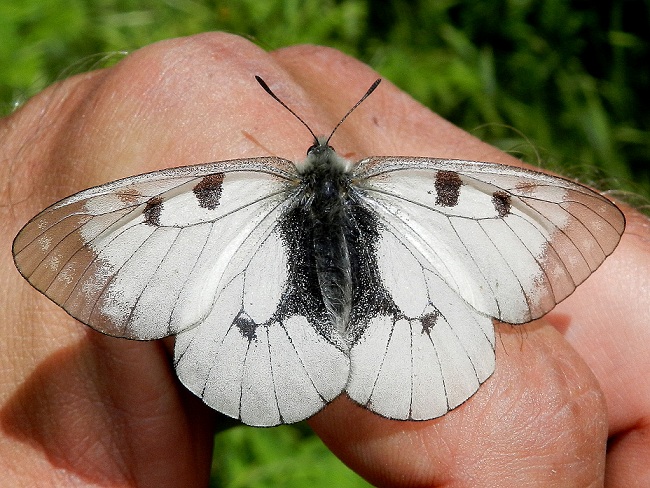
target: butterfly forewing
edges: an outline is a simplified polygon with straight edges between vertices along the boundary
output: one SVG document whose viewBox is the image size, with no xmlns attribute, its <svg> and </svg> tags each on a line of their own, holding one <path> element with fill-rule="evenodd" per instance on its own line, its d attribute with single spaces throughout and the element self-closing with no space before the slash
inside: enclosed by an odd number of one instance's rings
<svg viewBox="0 0 650 488">
<path fill-rule="evenodd" d="M 173 169 L 129 178 L 84 191 L 65 199 L 40 213 L 25 226 L 14 241 L 14 254 L 17 267 L 33 286 L 60 305 L 74 317 L 96 329 L 112 335 L 142 339 L 164 337 L 196 324 L 210 311 L 227 268 L 239 245 L 262 220 L 279 213 L 292 183 L 285 169 L 294 167 L 284 159 L 260 158 L 251 160 Z"/>
<path fill-rule="evenodd" d="M 597 193 L 567 180 L 522 169 L 481 162 L 387 157 L 364 160 L 358 166 L 356 176 L 366 193 L 370 205 L 396 228 L 398 233 L 423 255 L 426 263 L 449 286 L 477 311 L 509 323 L 524 323 L 541 316 L 566 297 L 600 265 L 616 246 L 625 225 L 623 215 L 613 204 Z"/>
</svg>

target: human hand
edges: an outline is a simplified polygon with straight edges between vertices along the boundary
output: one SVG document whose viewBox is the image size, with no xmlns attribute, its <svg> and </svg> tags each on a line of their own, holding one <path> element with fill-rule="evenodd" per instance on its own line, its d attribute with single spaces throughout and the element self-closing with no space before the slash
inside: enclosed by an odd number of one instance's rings
<svg viewBox="0 0 650 488">
<path fill-rule="evenodd" d="M 252 76 L 260 74 L 317 133 L 327 133 L 378 75 L 367 67 L 330 49 L 302 45 L 267 53 L 238 37 L 214 33 L 158 43 L 132 54 L 115 67 L 71 78 L 47 89 L 0 123 L 0 145 L 4 163 L 2 280 L 1 353 L 5 382 L 0 410 L 4 471 L 24 480 L 82 486 L 94 483 L 196 486 L 207 485 L 213 434 L 221 419 L 178 383 L 171 367 L 170 342 L 130 342 L 101 335 L 81 325 L 29 286 L 14 268 L 9 251 L 12 238 L 27 220 L 52 202 L 84 188 L 126 176 L 167 167 L 270 154 L 301 161 L 311 140 L 305 129 L 261 90 Z M 402 422 L 383 419 L 341 397 L 308 422 L 340 458 L 371 482 L 381 485 L 465 486 L 530 484 L 576 486 L 601 484 L 606 469 L 610 486 L 624 485 L 649 469 L 650 452 L 643 440 L 650 409 L 647 379 L 649 336 L 647 321 L 650 259 L 648 222 L 633 212 L 628 212 L 628 229 L 618 249 L 591 278 L 544 319 L 522 327 L 497 326 L 497 371 L 468 402 L 441 418 L 427 422 Z M 371 155 L 420 155 L 518 164 L 514 159 L 481 142 L 423 108 L 388 83 L 384 83 L 337 132 L 332 143 L 342 155 L 354 160 Z M 606 457 L 607 435 L 613 439 Z"/>
</svg>

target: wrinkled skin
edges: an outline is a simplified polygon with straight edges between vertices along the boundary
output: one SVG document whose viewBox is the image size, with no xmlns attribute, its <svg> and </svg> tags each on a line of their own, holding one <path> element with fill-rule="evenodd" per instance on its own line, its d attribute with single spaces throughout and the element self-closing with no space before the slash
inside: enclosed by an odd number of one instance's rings
<svg viewBox="0 0 650 488">
<path fill-rule="evenodd" d="M 242 38 L 214 33 L 160 42 L 133 53 L 116 66 L 61 81 L 30 100 L 20 110 L 0 122 L 0 153 L 2 177 L 0 272 L 0 363 L 2 367 L 0 418 L 0 473 L 13 486 L 206 486 L 208 481 L 213 432 L 224 421 L 178 383 L 169 362 L 172 340 L 144 343 L 108 338 L 80 324 L 28 285 L 13 267 L 10 250 L 13 237 L 27 220 L 52 202 L 84 188 L 126 176 L 172 166 L 270 154 L 300 161 L 312 140 L 306 130 L 262 90 L 252 77 L 258 74 L 319 133 L 327 133 L 377 76 L 370 68 L 329 48 L 298 46 L 267 53 Z M 650 443 L 648 437 L 650 402 L 650 326 L 650 225 L 645 218 L 627 209 L 628 228 L 617 250 L 587 282 L 542 320 L 521 327 L 497 326 L 497 370 L 471 400 L 437 421 L 406 423 L 381 419 L 341 397 L 308 422 L 341 460 L 374 484 L 386 486 L 619 486 L 650 485 Z M 515 160 L 440 119 L 385 81 L 340 129 L 331 143 L 342 155 L 354 159 L 370 155 L 424 155 L 518 164 Z"/>
</svg>

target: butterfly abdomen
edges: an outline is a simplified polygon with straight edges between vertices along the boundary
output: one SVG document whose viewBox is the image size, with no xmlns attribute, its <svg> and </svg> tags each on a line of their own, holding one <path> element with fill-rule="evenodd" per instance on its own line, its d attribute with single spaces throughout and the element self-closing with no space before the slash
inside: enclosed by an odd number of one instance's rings
<svg viewBox="0 0 650 488">
<path fill-rule="evenodd" d="M 331 322 L 342 336 L 349 320 L 352 296 L 352 284 L 350 258 L 346 236 L 346 229 L 348 225 L 345 200 L 347 191 L 347 177 L 343 175 L 333 175 L 325 173 L 311 177 L 306 189 L 310 196 L 310 203 L 305 213 L 305 227 L 310 230 L 312 243 L 308 248 L 312 251 L 313 268 L 319 287 L 321 297 Z"/>
</svg>

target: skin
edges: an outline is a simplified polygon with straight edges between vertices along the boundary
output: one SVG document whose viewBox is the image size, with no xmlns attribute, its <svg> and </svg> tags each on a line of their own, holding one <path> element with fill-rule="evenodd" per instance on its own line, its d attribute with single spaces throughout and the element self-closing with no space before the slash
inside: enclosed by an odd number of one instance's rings
<svg viewBox="0 0 650 488">
<path fill-rule="evenodd" d="M 207 486 L 214 430 L 223 426 L 223 420 L 179 384 L 169 363 L 173 340 L 142 343 L 106 337 L 77 322 L 26 283 L 13 266 L 10 250 L 13 237 L 29 218 L 55 201 L 76 191 L 129 175 L 179 165 L 270 154 L 300 161 L 311 141 L 309 134 L 256 84 L 252 75 L 260 75 L 318 133 L 326 133 L 378 76 L 370 68 L 327 47 L 298 46 L 267 53 L 240 37 L 214 33 L 160 42 L 133 53 L 115 67 L 78 76 L 51 86 L 0 123 L 1 190 L 0 305 L 0 472 L 16 486 Z M 308 422 L 338 457 L 373 484 L 385 486 L 625 486 L 650 484 L 649 414 L 650 410 L 650 329 L 647 317 L 650 306 L 650 223 L 628 208 L 628 226 L 618 249 L 586 283 L 542 320 L 520 327 L 497 325 L 497 371 L 467 403 L 439 419 L 426 422 L 400 422 L 383 419 L 341 397 Z M 516 160 L 479 141 L 424 108 L 386 81 L 338 131 L 331 144 L 343 155 L 355 160 L 370 155 L 424 155 L 517 164 Z"/>
</svg>

